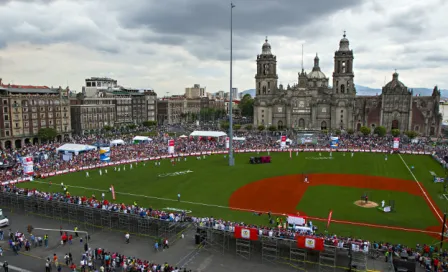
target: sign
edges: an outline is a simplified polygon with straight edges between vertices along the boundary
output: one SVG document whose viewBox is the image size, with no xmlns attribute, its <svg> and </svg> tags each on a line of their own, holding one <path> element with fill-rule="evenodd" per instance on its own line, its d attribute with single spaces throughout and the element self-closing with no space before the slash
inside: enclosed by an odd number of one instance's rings
<svg viewBox="0 0 448 272">
<path fill-rule="evenodd" d="M 22 157 L 22 162 L 23 170 L 24 174 L 29 175 L 33 175 L 34 171 L 33 167 L 34 165 L 33 161 L 33 157 L 24 157 L 23 159 Z"/>
<path fill-rule="evenodd" d="M 110 161 L 110 147 L 100 147 L 99 154 L 100 152 L 100 160 L 104 162 L 104 161 L 106 162 Z"/>
<path fill-rule="evenodd" d="M 281 141 L 280 146 L 281 148 L 285 148 L 286 146 L 286 135 L 282 135 L 281 137 Z"/>
<path fill-rule="evenodd" d="M 174 139 L 173 141 L 172 139 L 168 141 L 168 153 L 170 154 L 174 154 Z"/>
<path fill-rule="evenodd" d="M 190 210 L 186 210 L 175 208 L 169 207 L 167 207 L 162 210 L 164 210 L 178 212 L 186 212 L 184 213 L 189 214 L 193 212 Z"/>
<path fill-rule="evenodd" d="M 399 138 L 397 137 L 393 139 L 393 148 L 394 150 L 398 150 L 399 148 Z"/>
<path fill-rule="evenodd" d="M 114 187 L 112 184 L 110 188 L 111 190 L 113 200 L 117 199 L 116 198 Z"/>
<path fill-rule="evenodd" d="M 228 137 L 226 137 L 225 142 L 226 149 L 229 149 L 230 138 Z"/>
<path fill-rule="evenodd" d="M 256 240 L 258 240 L 258 233 L 257 229 L 253 228 L 248 228 L 239 226 L 235 226 L 234 238 L 237 239 Z"/>
<path fill-rule="evenodd" d="M 291 215 L 288 215 L 288 216 L 287 220 L 288 224 L 293 224 L 301 226 L 304 226 L 306 223 L 306 219 L 303 217 Z"/>
<path fill-rule="evenodd" d="M 333 211 L 331 210 L 330 210 L 327 221 L 327 230 L 329 226 L 330 225 Z"/>
<path fill-rule="evenodd" d="M 338 148 L 339 144 L 339 138 L 337 137 L 332 137 L 331 136 L 330 141 L 331 148 Z"/>
<path fill-rule="evenodd" d="M 315 250 L 319 251 L 323 251 L 324 249 L 324 240 L 321 238 L 314 237 L 298 236 L 297 239 L 297 245 L 299 248 Z"/>
</svg>

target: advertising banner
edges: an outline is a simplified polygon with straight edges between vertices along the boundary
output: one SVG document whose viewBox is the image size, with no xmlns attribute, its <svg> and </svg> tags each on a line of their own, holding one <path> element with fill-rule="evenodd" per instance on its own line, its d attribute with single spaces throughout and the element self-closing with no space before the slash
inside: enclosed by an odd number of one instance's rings
<svg viewBox="0 0 448 272">
<path fill-rule="evenodd" d="M 287 140 L 286 135 L 282 135 L 284 136 L 281 136 L 281 141 L 280 146 L 281 148 L 285 148 L 286 146 L 286 138 Z"/>
<path fill-rule="evenodd" d="M 237 239 L 256 240 L 258 240 L 258 230 L 254 228 L 248 228 L 239 226 L 235 226 L 234 238 Z"/>
<path fill-rule="evenodd" d="M 298 236 L 297 239 L 297 244 L 298 248 L 315 250 L 319 251 L 323 251 L 324 249 L 324 240 L 321 238 L 314 237 Z"/>
<path fill-rule="evenodd" d="M 339 138 L 337 137 L 331 137 L 330 142 L 331 148 L 338 148 L 339 144 Z"/>
<path fill-rule="evenodd" d="M 226 137 L 225 142 L 226 149 L 229 149 L 230 138 L 228 137 Z"/>
<path fill-rule="evenodd" d="M 288 215 L 287 220 L 288 224 L 294 224 L 299 226 L 303 226 L 306 225 L 306 219 L 303 217 L 292 215 Z"/>
<path fill-rule="evenodd" d="M 33 175 L 34 173 L 33 167 L 34 165 L 33 161 L 33 157 L 23 157 L 22 160 L 23 172 L 27 175 Z"/>
<path fill-rule="evenodd" d="M 168 153 L 170 154 L 174 154 L 174 139 L 173 141 L 172 139 L 168 141 Z"/>
<path fill-rule="evenodd" d="M 398 138 L 394 138 L 393 141 L 393 148 L 394 150 L 398 150 L 399 148 L 399 138 L 397 137 Z"/>
<path fill-rule="evenodd" d="M 110 147 L 100 147 L 100 151 L 99 149 L 100 155 L 100 160 L 104 162 L 109 162 L 110 160 Z"/>
</svg>

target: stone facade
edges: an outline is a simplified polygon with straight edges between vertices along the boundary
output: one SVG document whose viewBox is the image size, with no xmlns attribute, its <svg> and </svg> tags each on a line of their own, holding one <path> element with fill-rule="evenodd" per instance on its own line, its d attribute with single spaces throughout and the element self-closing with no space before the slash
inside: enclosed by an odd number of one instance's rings
<svg viewBox="0 0 448 272">
<path fill-rule="evenodd" d="M 439 136 L 442 118 L 439 113 L 440 92 L 436 86 L 431 96 L 413 96 L 413 91 L 407 88 L 398 78 L 398 73 L 394 73 L 391 81 L 384 86 L 381 94 L 374 96 L 357 96 L 354 81 L 354 53 L 349 47 L 349 41 L 345 34 L 340 41 L 339 48 L 334 55 L 334 68 L 332 80 L 332 87 L 329 86 L 329 79 L 320 69 L 318 55 L 314 60 L 314 67 L 310 73 L 306 73 L 303 69 L 298 75 L 298 82 L 286 88 L 277 85 L 278 80 L 276 56 L 272 54 L 267 38 L 262 47 L 262 53 L 257 56 L 257 74 L 255 75 L 256 93 L 254 108 L 254 125 L 276 126 L 281 129 L 287 128 L 316 130 L 325 129 L 349 129 L 358 130 L 363 126 L 367 126 L 373 129 L 377 126 L 383 126 L 389 131 L 396 128 L 402 131 L 414 130 L 422 135 Z"/>
</svg>

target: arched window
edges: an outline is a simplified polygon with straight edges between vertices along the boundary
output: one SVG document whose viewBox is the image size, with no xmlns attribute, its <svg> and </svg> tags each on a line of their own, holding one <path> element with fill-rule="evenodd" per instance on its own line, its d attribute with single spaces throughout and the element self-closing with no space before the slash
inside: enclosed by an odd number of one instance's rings
<svg viewBox="0 0 448 272">
<path fill-rule="evenodd" d="M 391 129 L 398 129 L 399 128 L 399 124 L 398 120 L 393 120 L 392 123 Z"/>
<path fill-rule="evenodd" d="M 266 86 L 263 86 L 263 94 L 266 94 Z"/>
<path fill-rule="evenodd" d="M 326 121 L 322 121 L 321 124 L 321 130 L 326 130 L 327 129 L 327 125 Z"/>
<path fill-rule="evenodd" d="M 357 126 L 357 131 L 360 131 L 361 125 L 361 123 L 358 123 Z"/>
<path fill-rule="evenodd" d="M 305 128 L 305 121 L 302 117 L 300 120 L 299 118 L 299 128 Z"/>
<path fill-rule="evenodd" d="M 282 130 L 283 128 L 283 122 L 282 121 L 278 121 L 278 122 L 277 126 L 279 130 Z"/>
</svg>

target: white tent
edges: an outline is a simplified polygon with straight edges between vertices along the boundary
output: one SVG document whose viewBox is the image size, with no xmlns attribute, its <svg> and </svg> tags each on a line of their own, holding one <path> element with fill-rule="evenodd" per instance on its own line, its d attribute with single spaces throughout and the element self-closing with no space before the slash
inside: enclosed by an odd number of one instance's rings
<svg viewBox="0 0 448 272">
<path fill-rule="evenodd" d="M 152 141 L 152 139 L 148 137 L 144 136 L 137 136 L 133 138 L 133 141 L 136 142 L 148 142 Z"/>
<path fill-rule="evenodd" d="M 110 142 L 110 146 L 113 146 L 124 145 L 125 143 L 123 140 L 119 139 L 115 140 L 113 140 Z"/>
<path fill-rule="evenodd" d="M 227 134 L 221 131 L 195 131 L 191 133 L 190 136 L 197 137 L 201 136 L 204 137 L 218 137 L 227 136 Z"/>
<path fill-rule="evenodd" d="M 244 137 L 233 137 L 233 140 L 238 141 L 244 141 L 247 139 Z"/>
<path fill-rule="evenodd" d="M 181 135 L 181 136 L 178 137 L 180 138 L 187 138 L 189 137 L 185 135 Z"/>
<path fill-rule="evenodd" d="M 89 145 L 77 144 L 65 144 L 56 149 L 59 152 L 68 152 L 77 153 L 94 150 L 97 150 L 97 147 Z"/>
</svg>

